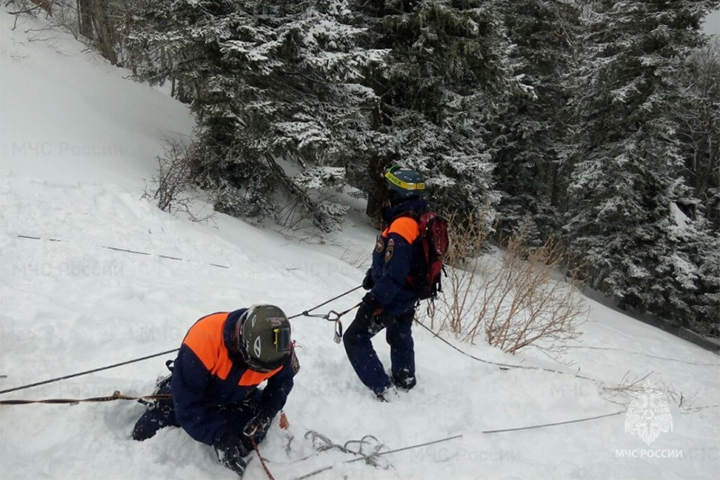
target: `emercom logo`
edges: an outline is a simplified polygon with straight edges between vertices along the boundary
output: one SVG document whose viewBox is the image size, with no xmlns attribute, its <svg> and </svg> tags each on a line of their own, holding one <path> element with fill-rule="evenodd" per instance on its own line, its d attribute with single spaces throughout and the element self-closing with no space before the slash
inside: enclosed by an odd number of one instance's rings
<svg viewBox="0 0 720 480">
<path fill-rule="evenodd" d="M 635 398 L 629 405 L 625 421 L 625 432 L 638 436 L 649 446 L 659 437 L 660 433 L 672 432 L 673 428 L 673 422 L 668 403 L 662 397 L 665 395 L 651 383 L 647 383 L 641 391 L 632 393 Z"/>
</svg>

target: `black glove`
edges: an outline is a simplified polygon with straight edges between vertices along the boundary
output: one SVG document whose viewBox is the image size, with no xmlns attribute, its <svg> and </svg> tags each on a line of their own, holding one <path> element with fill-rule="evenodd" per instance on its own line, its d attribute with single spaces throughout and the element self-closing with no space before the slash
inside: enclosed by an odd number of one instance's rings
<svg viewBox="0 0 720 480">
<path fill-rule="evenodd" d="M 371 274 L 371 269 L 369 269 L 366 274 L 363 280 L 362 284 L 362 288 L 366 290 L 371 290 L 374 286 L 374 281 Z"/>
<path fill-rule="evenodd" d="M 247 465 L 244 459 L 250 452 L 243 443 L 242 439 L 235 434 L 228 431 L 223 434 L 215 441 L 214 446 L 217 457 L 220 463 L 227 468 L 233 471 L 242 478 Z"/>
<path fill-rule="evenodd" d="M 247 437 L 259 439 L 263 439 L 265 435 L 270 426 L 272 419 L 263 414 L 258 414 L 249 421 L 245 426 L 243 430 L 243 434 Z"/>
<path fill-rule="evenodd" d="M 375 317 L 383 313 L 383 305 L 375 299 L 371 292 L 368 292 L 362 299 L 363 306 L 371 317 Z"/>
</svg>

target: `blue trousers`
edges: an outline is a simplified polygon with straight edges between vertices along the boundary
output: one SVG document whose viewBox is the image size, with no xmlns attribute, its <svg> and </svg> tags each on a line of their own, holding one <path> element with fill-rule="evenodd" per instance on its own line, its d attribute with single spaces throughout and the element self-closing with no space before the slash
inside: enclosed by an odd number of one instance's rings
<svg viewBox="0 0 720 480">
<path fill-rule="evenodd" d="M 343 342 L 350 362 L 361 381 L 376 394 L 380 395 L 393 384 L 402 389 L 409 390 L 416 385 L 415 373 L 414 346 L 411 329 L 415 311 L 413 310 L 396 318 L 383 315 L 373 317 L 365 305 L 361 305 L 354 320 L 343 335 Z M 386 329 L 386 340 L 390 347 L 391 366 L 392 380 L 385 372 L 383 364 L 378 357 L 371 340 L 381 329 Z"/>
<path fill-rule="evenodd" d="M 175 415 L 175 410 L 172 401 L 163 400 L 152 402 L 137 422 L 132 433 L 133 440 L 142 441 L 152 437 L 161 429 L 165 427 L 180 427 Z M 238 405 L 225 406 L 219 409 L 221 413 L 226 419 L 226 425 L 240 438 L 247 440 L 246 449 L 252 451 L 252 446 L 249 440 L 243 435 L 242 430 L 255 415 L 262 395 L 262 389 L 256 389 L 248 400 Z M 159 386 L 157 394 L 170 394 L 170 378 L 166 378 Z M 258 444 L 263 440 L 267 432 L 256 432 L 254 438 Z"/>
</svg>

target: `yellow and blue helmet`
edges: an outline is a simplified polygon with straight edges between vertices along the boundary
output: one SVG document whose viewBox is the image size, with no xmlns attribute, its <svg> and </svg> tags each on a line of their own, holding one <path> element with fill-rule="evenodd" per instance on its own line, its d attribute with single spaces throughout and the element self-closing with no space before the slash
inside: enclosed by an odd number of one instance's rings
<svg viewBox="0 0 720 480">
<path fill-rule="evenodd" d="M 425 189 L 424 177 L 421 173 L 411 169 L 402 168 L 398 166 L 392 166 L 385 171 L 384 177 L 392 196 L 402 199 L 407 199 L 415 197 L 422 197 Z"/>
</svg>

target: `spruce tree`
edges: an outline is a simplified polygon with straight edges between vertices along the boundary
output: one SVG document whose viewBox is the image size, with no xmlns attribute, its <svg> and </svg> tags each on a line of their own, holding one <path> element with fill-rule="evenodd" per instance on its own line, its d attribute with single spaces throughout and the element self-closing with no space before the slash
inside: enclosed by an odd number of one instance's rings
<svg viewBox="0 0 720 480">
<path fill-rule="evenodd" d="M 693 314 L 686 316 L 689 324 L 697 331 L 720 337 L 720 107 L 720 39 L 716 39 L 694 52 L 687 60 L 678 80 L 682 90 L 682 102 L 675 111 L 684 164 L 682 176 L 691 188 L 693 196 L 686 199 L 678 216 L 682 218 L 687 214 L 689 221 L 682 221 L 691 228 L 682 229 L 677 233 L 684 235 L 687 249 L 699 266 L 694 282 L 696 295 L 687 302 Z"/>
<path fill-rule="evenodd" d="M 694 196 L 701 202 L 696 206 L 688 205 L 694 216 L 703 215 L 709 220 L 714 230 L 720 231 L 720 43 L 720 39 L 716 38 L 711 43 L 696 51 L 688 58 L 678 80 L 683 90 L 683 101 L 678 107 L 676 113 L 685 166 L 683 173 L 687 182 L 693 189 Z"/>
<path fill-rule="evenodd" d="M 520 77 L 523 83 L 533 88 L 530 92 L 508 90 L 502 103 L 504 110 L 493 127 L 494 141 L 497 151 L 494 159 L 496 188 L 503 193 L 499 208 L 500 232 L 506 234 L 528 217 L 533 224 L 525 226 L 532 241 L 542 243 L 561 225 L 557 210 L 562 200 L 562 194 L 567 183 L 567 173 L 563 154 L 571 125 L 568 121 L 569 112 L 566 106 L 571 95 L 570 80 L 577 61 L 576 45 L 580 27 L 580 10 L 564 0 L 510 0 L 502 3 L 503 15 L 513 47 L 510 56 L 514 75 Z"/>
<path fill-rule="evenodd" d="M 170 80 L 177 83 L 178 95 L 190 102 L 199 123 L 198 139 L 203 154 L 194 167 L 199 185 L 220 192 L 215 208 L 237 216 L 246 217 L 285 214 L 278 206 L 289 200 L 314 218 L 315 225 L 326 230 L 341 219 L 345 209 L 327 201 L 328 189 L 342 189 L 334 168 L 341 165 L 343 156 L 359 148 L 357 137 L 367 123 L 362 106 L 374 100 L 373 91 L 358 84 L 361 68 L 382 62 L 382 51 L 358 49 L 353 42 L 362 31 L 347 24 L 343 19 L 348 13 L 344 2 L 281 1 L 272 3 L 243 0 L 160 0 L 145 5 L 128 43 L 138 79 L 158 83 Z"/>
<path fill-rule="evenodd" d="M 632 0 L 590 2 L 592 8 L 587 39 L 590 54 L 583 74 L 586 81 L 579 100 L 581 124 L 580 143 L 569 192 L 575 201 L 568 210 L 566 230 L 572 253 L 590 263 L 593 285 L 614 296 L 624 305 L 679 319 L 697 318 L 692 308 L 701 286 L 698 281 L 703 258 L 710 246 L 702 239 L 699 244 L 693 240 L 706 231 L 702 223 L 679 211 L 696 200 L 680 173 L 684 162 L 674 111 L 682 101 L 677 76 L 691 50 L 701 44 L 700 21 L 709 8 L 718 5 L 716 1 L 666 1 Z"/>
<path fill-rule="evenodd" d="M 425 173 L 433 202 L 437 209 L 467 214 L 487 204 L 495 204 L 498 197 L 493 188 L 491 130 L 499 100 L 507 88 L 519 88 L 518 82 L 513 82 L 507 56 L 509 45 L 502 20 L 494 3 L 479 0 L 391 1 L 355 2 L 358 21 L 369 27 L 366 46 L 389 50 L 387 64 L 381 69 L 365 69 L 365 84 L 373 89 L 377 99 L 372 111 L 371 124 L 372 133 L 367 146 L 367 162 L 351 167 L 351 180 L 369 195 L 368 214 L 375 215 L 383 199 L 381 172 L 388 163 L 399 163 Z"/>
</svg>

